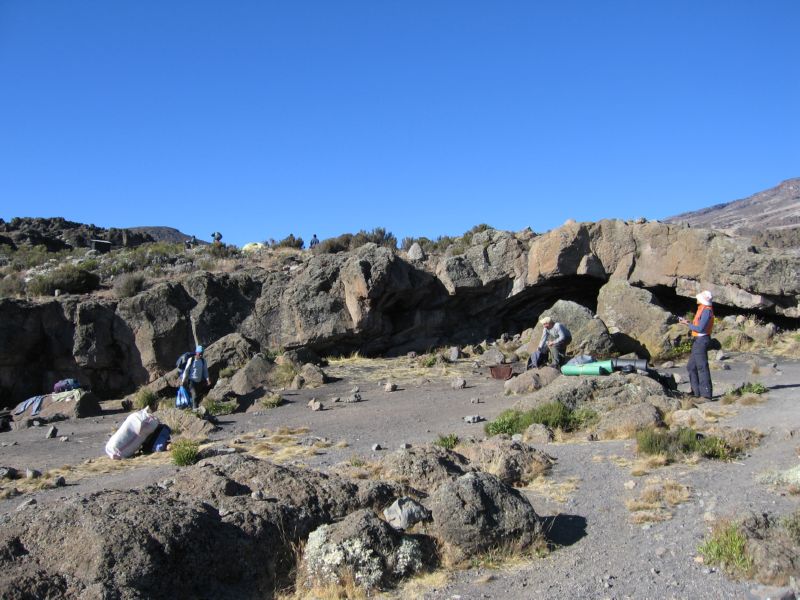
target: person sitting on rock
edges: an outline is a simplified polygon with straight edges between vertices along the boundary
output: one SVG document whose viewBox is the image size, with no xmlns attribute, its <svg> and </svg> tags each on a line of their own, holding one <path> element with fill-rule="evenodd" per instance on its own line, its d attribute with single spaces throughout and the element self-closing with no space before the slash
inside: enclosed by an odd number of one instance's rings
<svg viewBox="0 0 800 600">
<path fill-rule="evenodd" d="M 181 379 L 181 384 L 187 386 L 192 400 L 192 408 L 197 410 L 207 385 L 210 389 L 211 384 L 206 361 L 203 357 L 204 347 L 199 345 L 195 348 L 195 355 L 188 362 L 183 372 Z"/>
<path fill-rule="evenodd" d="M 555 368 L 559 368 L 564 361 L 567 347 L 572 339 L 571 332 L 562 324 L 555 321 L 549 316 L 545 316 L 539 322 L 543 327 L 543 331 L 541 339 L 537 349 L 541 357 L 546 357 L 549 353 L 549 365 Z"/>
</svg>

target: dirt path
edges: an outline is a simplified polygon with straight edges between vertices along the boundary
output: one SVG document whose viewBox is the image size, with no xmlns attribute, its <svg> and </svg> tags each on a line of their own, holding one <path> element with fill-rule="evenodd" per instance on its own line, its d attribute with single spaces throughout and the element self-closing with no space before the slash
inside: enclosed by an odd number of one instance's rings
<svg viewBox="0 0 800 600">
<path fill-rule="evenodd" d="M 703 461 L 653 469 L 648 475 L 632 475 L 636 443 L 629 441 L 551 443 L 541 448 L 559 460 L 545 483 L 524 490 L 538 513 L 546 519 L 550 537 L 559 547 L 545 557 L 497 569 L 478 567 L 451 574 L 448 582 L 417 596 L 427 598 L 716 598 L 744 598 L 755 583 L 731 581 L 721 572 L 696 561 L 697 549 L 714 517 L 741 517 L 748 511 L 786 513 L 798 508 L 798 496 L 785 495 L 756 479 L 768 469 L 787 469 L 798 464 L 796 447 L 800 445 L 800 411 L 798 405 L 800 362 L 779 361 L 779 372 L 753 376 L 749 355 L 730 359 L 731 370 L 713 372 L 717 393 L 748 381 L 759 381 L 771 389 L 762 404 L 721 406 L 718 398 L 707 406 L 718 413 L 729 413 L 719 423 L 756 429 L 765 435 L 760 447 L 734 462 Z M 490 420 L 516 401 L 502 394 L 502 382 L 493 380 L 467 360 L 444 373 L 438 368 L 392 376 L 399 391 L 385 392 L 382 384 L 389 378 L 388 365 L 335 365 L 327 370 L 342 379 L 323 388 L 287 393 L 288 405 L 254 415 L 225 416 L 213 439 L 229 441 L 254 431 L 284 427 L 309 429 L 305 435 L 327 438 L 331 444 L 316 454 L 298 459 L 309 466 L 324 468 L 357 457 L 371 461 L 405 443 L 424 444 L 451 432 L 462 438 L 483 437 L 483 423 L 467 424 L 462 417 L 475 414 Z M 60 433 L 70 440 L 45 439 L 46 427 L 0 434 L 0 465 L 45 470 L 66 465 L 79 465 L 103 455 L 103 445 L 126 415 L 109 411 L 100 418 L 57 424 Z M 37 491 L 33 496 L 41 504 L 106 488 L 128 489 L 161 480 L 177 469 L 165 460 L 129 462 L 129 468 L 67 481 L 67 487 Z M 686 501 L 670 508 L 670 520 L 635 524 L 625 502 L 638 496 L 654 480 L 672 481 L 689 489 Z M 333 397 L 347 397 L 356 384 L 364 401 L 352 404 L 331 402 Z M 0 514 L 10 512 L 31 495 L 0 500 Z M 314 396 L 323 402 L 327 410 L 312 413 L 305 404 Z M 462 375 L 469 385 L 464 389 L 452 389 L 451 380 Z M 385 449 L 373 452 L 374 443 Z"/>
</svg>

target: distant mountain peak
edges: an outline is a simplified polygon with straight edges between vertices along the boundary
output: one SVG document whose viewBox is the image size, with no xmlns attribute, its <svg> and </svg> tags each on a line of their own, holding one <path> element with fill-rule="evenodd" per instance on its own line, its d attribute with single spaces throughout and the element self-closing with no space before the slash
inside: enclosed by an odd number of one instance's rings
<svg viewBox="0 0 800 600">
<path fill-rule="evenodd" d="M 737 232 L 747 232 L 795 228 L 800 227 L 800 178 L 792 178 L 784 181 L 772 188 L 755 194 L 749 197 L 670 217 L 664 220 L 670 223 L 687 223 L 693 226 Z"/>
</svg>

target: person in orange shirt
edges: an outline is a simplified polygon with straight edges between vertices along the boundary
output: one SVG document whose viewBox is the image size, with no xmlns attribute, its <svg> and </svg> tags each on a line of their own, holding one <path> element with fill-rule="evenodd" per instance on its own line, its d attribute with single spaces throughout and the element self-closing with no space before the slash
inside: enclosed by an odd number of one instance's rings
<svg viewBox="0 0 800 600">
<path fill-rule="evenodd" d="M 693 340 L 691 353 L 687 366 L 688 373 L 693 396 L 700 397 L 710 400 L 712 396 L 712 384 L 707 354 L 714 320 L 712 305 L 712 293 L 706 289 L 696 296 L 698 307 L 694 318 L 691 324 L 686 318 L 679 318 L 679 322 L 689 326 Z"/>
</svg>

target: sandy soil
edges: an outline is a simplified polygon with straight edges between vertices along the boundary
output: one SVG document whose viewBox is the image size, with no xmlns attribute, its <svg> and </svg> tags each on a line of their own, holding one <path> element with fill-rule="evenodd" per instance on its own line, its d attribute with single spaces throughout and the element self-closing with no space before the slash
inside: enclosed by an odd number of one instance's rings
<svg viewBox="0 0 800 600">
<path fill-rule="evenodd" d="M 758 481 L 758 475 L 773 469 L 782 470 L 798 465 L 800 363 L 765 356 L 735 355 L 726 361 L 731 370 L 713 372 L 716 400 L 703 406 L 719 415 L 719 424 L 751 428 L 765 434 L 760 446 L 733 462 L 704 461 L 654 468 L 646 475 L 632 475 L 636 443 L 629 440 L 589 442 L 582 436 L 569 441 L 544 445 L 540 448 L 558 459 L 551 476 L 523 491 L 546 522 L 555 549 L 543 558 L 508 563 L 494 568 L 479 565 L 432 580 L 426 589 L 400 590 L 393 596 L 429 598 L 743 598 L 758 584 L 736 581 L 697 560 L 697 549 L 714 518 L 743 516 L 749 511 L 785 514 L 798 508 L 798 497 Z M 321 388 L 284 393 L 287 404 L 261 413 L 223 416 L 212 440 L 219 443 L 246 442 L 254 433 L 289 428 L 299 442 L 329 441 L 290 460 L 321 469 L 349 461 L 355 456 L 368 462 L 407 443 L 424 444 L 451 432 L 462 438 L 484 437 L 483 423 L 467 424 L 463 418 L 472 414 L 490 420 L 517 400 L 504 395 L 502 382 L 489 378 L 487 369 L 465 360 L 446 368 L 412 369 L 407 358 L 390 361 L 345 361 L 331 365 L 325 371 L 341 379 Z M 0 514 L 9 512 L 33 496 L 40 505 L 106 488 L 129 489 L 164 479 L 176 470 L 165 455 L 138 458 L 113 464 L 104 457 L 104 443 L 126 416 L 115 402 L 108 401 L 101 417 L 57 423 L 58 436 L 46 439 L 47 426 L 0 434 L 0 466 L 62 471 L 67 481 L 66 487 L 43 489 L 0 500 Z M 688 500 L 665 511 L 672 517 L 662 522 L 635 523 L 625 501 L 636 498 L 649 483 L 672 481 L 688 489 Z M 720 394 L 747 381 L 759 381 L 770 389 L 759 405 L 721 405 Z M 331 402 L 333 397 L 346 397 L 356 385 L 364 401 L 352 404 Z M 752 374 L 752 361 L 765 365 L 777 361 L 778 369 Z M 305 405 L 313 397 L 322 401 L 326 409 L 314 413 Z M 467 380 L 466 389 L 453 389 L 450 382 L 459 375 Z M 400 386 L 396 392 L 384 392 L 383 385 L 389 379 Z"/>
</svg>

